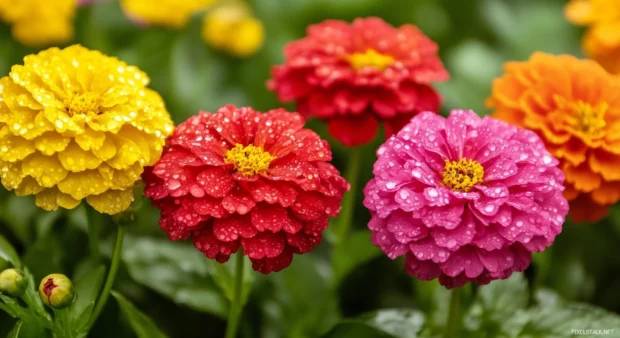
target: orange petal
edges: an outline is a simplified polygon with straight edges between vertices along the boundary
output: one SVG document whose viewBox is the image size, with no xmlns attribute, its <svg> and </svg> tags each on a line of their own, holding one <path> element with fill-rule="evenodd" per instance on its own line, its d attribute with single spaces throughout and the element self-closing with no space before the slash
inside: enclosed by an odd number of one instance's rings
<svg viewBox="0 0 620 338">
<path fill-rule="evenodd" d="M 612 204 L 620 200 L 620 182 L 616 181 L 617 182 L 607 182 L 597 189 L 592 192 L 592 198 L 596 203 L 603 204 Z"/>
<path fill-rule="evenodd" d="M 594 9 L 592 4 L 590 0 L 572 0 L 565 6 L 564 11 L 567 20 L 577 25 L 587 25 L 593 22 L 594 18 Z"/>
<path fill-rule="evenodd" d="M 565 162 L 563 166 L 563 171 L 565 172 L 567 181 L 574 184 L 574 188 L 579 191 L 584 192 L 590 192 L 600 187 L 602 181 L 600 175 L 593 173 L 587 163 L 584 163 L 576 167 L 569 164 Z"/>
<path fill-rule="evenodd" d="M 571 218 L 574 222 L 579 223 L 584 221 L 595 222 L 605 217 L 609 210 L 609 205 L 604 205 L 598 204 L 593 201 L 590 196 L 586 194 L 581 194 L 578 198 L 574 200 L 569 203 L 570 213 Z"/>
<path fill-rule="evenodd" d="M 620 156 L 619 156 L 600 149 L 593 151 L 589 157 L 589 164 L 592 171 L 596 173 L 600 173 L 603 178 L 608 181 L 615 181 L 620 180 Z"/>
</svg>

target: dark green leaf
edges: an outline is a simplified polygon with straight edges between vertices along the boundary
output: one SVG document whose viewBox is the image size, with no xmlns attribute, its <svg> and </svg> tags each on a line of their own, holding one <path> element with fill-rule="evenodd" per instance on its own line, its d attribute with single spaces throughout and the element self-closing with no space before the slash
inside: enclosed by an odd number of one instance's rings
<svg viewBox="0 0 620 338">
<path fill-rule="evenodd" d="M 20 268 L 22 267 L 21 261 L 17 253 L 13 247 L 6 239 L 4 236 L 0 235 L 0 258 L 6 261 L 11 263 L 13 267 Z"/>
<path fill-rule="evenodd" d="M 420 311 L 408 309 L 385 309 L 364 315 L 353 321 L 349 320 L 341 322 L 324 337 L 352 337 L 387 337 L 410 338 L 418 338 L 418 334 L 421 330 L 425 320 L 425 315 Z"/>
<path fill-rule="evenodd" d="M 76 294 L 76 299 L 69 309 L 69 319 L 73 324 L 72 326 L 78 331 L 83 327 L 76 324 L 84 317 L 89 317 L 92 310 L 92 305 L 96 300 L 102 286 L 105 273 L 105 266 L 99 265 L 84 276 L 75 282 L 74 287 Z"/>
<path fill-rule="evenodd" d="M 342 243 L 337 246 L 332 253 L 332 263 L 334 276 L 333 281 L 334 285 L 338 285 L 343 278 L 354 269 L 360 265 L 372 259 L 381 255 L 381 250 L 373 245 L 370 239 L 370 231 L 361 230 L 353 233 Z"/>
<path fill-rule="evenodd" d="M 20 334 L 21 327 L 23 326 L 24 322 L 20 320 L 20 321 L 17 322 L 11 331 L 7 336 L 7 338 L 19 338 Z"/>
<path fill-rule="evenodd" d="M 398 337 L 377 329 L 367 324 L 362 322 L 352 321 L 348 321 L 339 324 L 331 330 L 326 334 L 321 337 L 324 338 L 400 338 Z"/>
<path fill-rule="evenodd" d="M 179 304 L 185 305 L 196 310 L 211 313 L 224 318 L 228 315 L 228 302 L 226 298 L 218 289 L 209 277 L 208 259 L 192 246 L 186 243 L 174 243 L 167 240 L 126 236 L 123 254 L 123 259 L 127 266 L 128 272 L 135 281 L 152 289 L 168 297 Z"/>
<path fill-rule="evenodd" d="M 138 337 L 139 338 L 166 338 L 167 336 L 157 327 L 153 321 L 138 309 L 128 300 L 118 292 L 112 291 L 112 295 L 117 301 L 122 312 Z"/>
<path fill-rule="evenodd" d="M 209 272 L 215 282 L 222 291 L 228 300 L 232 302 L 234 290 L 234 277 L 237 261 L 234 254 L 229 261 L 222 264 L 212 260 L 208 260 Z M 255 278 L 255 273 L 251 266 L 251 262 L 246 258 L 244 258 L 245 262 L 243 268 L 244 268 L 243 277 L 242 302 L 245 303 L 250 293 L 253 282 Z"/>
</svg>

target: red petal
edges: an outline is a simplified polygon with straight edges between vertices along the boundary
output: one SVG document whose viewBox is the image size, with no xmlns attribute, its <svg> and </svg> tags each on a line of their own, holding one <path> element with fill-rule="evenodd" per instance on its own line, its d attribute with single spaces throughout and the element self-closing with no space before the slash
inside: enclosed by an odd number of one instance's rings
<svg viewBox="0 0 620 338">
<path fill-rule="evenodd" d="M 280 182 L 261 179 L 253 182 L 246 182 L 245 185 L 255 201 L 258 202 L 264 201 L 271 204 L 278 203 L 284 207 L 290 206 L 295 200 L 297 196 L 297 191 L 286 182 Z"/>
<path fill-rule="evenodd" d="M 368 143 L 372 141 L 377 133 L 378 127 L 377 119 L 371 114 L 368 113 L 357 116 L 350 116 L 336 117 L 329 120 L 328 129 L 331 135 L 345 145 L 345 146 L 352 147 Z"/>
<path fill-rule="evenodd" d="M 283 252 L 285 245 L 285 236 L 281 233 L 262 232 L 251 238 L 245 238 L 241 239 L 241 244 L 243 247 L 244 252 L 250 259 L 261 259 L 265 257 L 272 258 L 279 256 Z"/>
<path fill-rule="evenodd" d="M 328 217 L 325 215 L 323 215 L 314 220 L 310 221 L 304 223 L 304 231 L 306 234 L 310 234 L 316 236 L 318 235 L 328 227 Z"/>
<path fill-rule="evenodd" d="M 306 221 L 315 220 L 321 216 L 325 215 L 325 209 L 322 198 L 318 193 L 308 192 L 301 192 L 296 201 L 292 206 L 291 209 L 299 219 Z"/>
<path fill-rule="evenodd" d="M 224 167 L 215 167 L 213 168 L 209 168 L 201 172 L 196 178 L 196 180 L 208 195 L 219 198 L 226 196 L 235 185 L 235 183 L 232 177 Z"/>
<path fill-rule="evenodd" d="M 240 216 L 235 214 L 225 218 L 213 220 L 213 232 L 217 239 L 226 242 L 230 242 L 236 240 L 241 236 L 243 238 L 249 238 L 254 237 L 257 233 L 256 227 L 252 226 L 249 216 Z"/>
<path fill-rule="evenodd" d="M 255 259 L 249 258 L 252 262 L 252 266 L 255 271 L 258 271 L 264 274 L 268 274 L 272 272 L 277 272 L 287 267 L 291 264 L 293 256 L 292 248 L 286 248 L 279 256 L 272 258 Z"/>
<path fill-rule="evenodd" d="M 321 242 L 321 235 L 313 235 L 302 232 L 299 232 L 295 234 L 286 234 L 287 239 L 287 243 L 295 248 L 295 252 L 301 254 L 309 252 Z"/>
<path fill-rule="evenodd" d="M 228 212 L 233 213 L 237 213 L 243 215 L 249 212 L 255 206 L 255 202 L 252 198 L 250 194 L 246 191 L 239 188 L 232 191 L 232 193 L 225 197 L 222 201 L 222 205 Z"/>
<path fill-rule="evenodd" d="M 216 218 L 220 218 L 228 215 L 227 209 L 224 209 L 220 200 L 213 198 L 209 196 L 204 196 L 200 198 L 187 197 L 192 199 L 192 204 L 194 209 L 198 214 L 203 215 L 208 215 L 212 216 Z"/>
<path fill-rule="evenodd" d="M 252 210 L 251 217 L 252 224 L 260 231 L 269 230 L 273 232 L 278 232 L 284 227 L 288 227 L 290 222 L 286 209 L 278 205 L 272 205 L 264 203 L 260 203 Z"/>
<path fill-rule="evenodd" d="M 216 260 L 221 263 L 228 261 L 231 254 L 237 252 L 239 245 L 239 241 L 229 242 L 223 242 L 218 240 L 214 235 L 211 228 L 199 231 L 192 232 L 193 241 L 196 248 L 202 252 L 208 257 Z"/>
</svg>

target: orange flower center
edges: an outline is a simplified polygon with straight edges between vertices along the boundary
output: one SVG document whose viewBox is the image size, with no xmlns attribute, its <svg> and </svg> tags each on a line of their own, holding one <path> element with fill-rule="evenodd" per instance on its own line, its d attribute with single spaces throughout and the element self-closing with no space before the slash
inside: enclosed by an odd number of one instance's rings
<svg viewBox="0 0 620 338">
<path fill-rule="evenodd" d="M 607 112 L 608 107 L 607 103 L 603 102 L 595 106 L 589 104 L 582 101 L 578 101 L 569 105 L 572 112 L 572 117 L 570 120 L 571 125 L 576 131 L 585 135 L 591 138 L 599 138 L 604 136 L 604 131 L 606 124 L 604 117 L 606 110 Z"/>
<path fill-rule="evenodd" d="M 379 53 L 373 49 L 369 48 L 363 53 L 355 53 L 347 56 L 346 59 L 350 64 L 353 69 L 358 70 L 368 67 L 373 67 L 381 71 L 385 70 L 389 66 L 393 64 L 395 60 L 392 56 L 387 55 Z"/>
<path fill-rule="evenodd" d="M 445 164 L 445 168 L 443 172 L 443 183 L 452 190 L 466 192 L 470 190 L 476 184 L 483 182 L 484 173 L 484 169 L 481 164 L 476 161 L 470 159 L 468 160 L 464 158 L 459 161 L 450 161 L 446 160 Z"/>
<path fill-rule="evenodd" d="M 260 147 L 257 147 L 253 145 L 244 146 L 241 144 L 236 144 L 235 147 L 227 151 L 224 161 L 229 164 L 233 164 L 236 171 L 246 177 L 251 177 L 259 173 L 263 173 L 267 171 L 271 162 L 276 158 Z"/>
<path fill-rule="evenodd" d="M 84 115 L 90 113 L 88 112 L 98 113 L 99 106 L 97 101 L 98 95 L 94 93 L 88 92 L 86 93 L 78 94 L 74 95 L 68 104 L 68 108 L 67 110 L 70 115 L 75 115 L 80 114 Z"/>
</svg>

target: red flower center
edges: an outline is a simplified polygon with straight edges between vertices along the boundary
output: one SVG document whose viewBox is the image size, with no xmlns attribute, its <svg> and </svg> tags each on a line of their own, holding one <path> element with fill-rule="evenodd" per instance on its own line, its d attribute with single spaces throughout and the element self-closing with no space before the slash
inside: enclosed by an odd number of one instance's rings
<svg viewBox="0 0 620 338">
<path fill-rule="evenodd" d="M 350 64 L 353 69 L 358 70 L 368 67 L 373 67 L 381 71 L 385 70 L 388 66 L 392 65 L 395 60 L 392 56 L 379 53 L 373 49 L 369 48 L 363 53 L 357 53 L 351 54 L 346 57 L 347 60 Z"/>
</svg>

